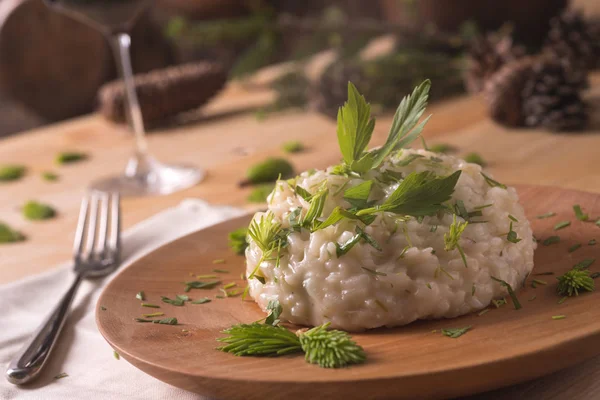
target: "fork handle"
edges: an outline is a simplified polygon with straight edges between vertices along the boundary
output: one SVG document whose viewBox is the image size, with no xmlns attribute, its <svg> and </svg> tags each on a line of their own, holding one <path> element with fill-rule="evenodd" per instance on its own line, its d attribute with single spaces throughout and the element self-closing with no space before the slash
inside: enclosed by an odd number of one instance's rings
<svg viewBox="0 0 600 400">
<path fill-rule="evenodd" d="M 38 329 L 29 341 L 12 360 L 6 372 L 7 378 L 9 382 L 19 385 L 27 383 L 33 380 L 39 375 L 48 359 L 51 352 L 55 345 L 66 320 L 71 303 L 82 280 L 81 274 L 77 274 L 71 286 L 52 312 Z"/>
</svg>

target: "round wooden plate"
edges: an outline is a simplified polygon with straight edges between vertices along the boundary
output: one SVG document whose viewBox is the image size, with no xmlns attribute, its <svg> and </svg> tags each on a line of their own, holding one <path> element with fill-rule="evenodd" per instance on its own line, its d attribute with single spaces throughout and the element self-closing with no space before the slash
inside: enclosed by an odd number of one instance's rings
<svg viewBox="0 0 600 400">
<path fill-rule="evenodd" d="M 599 256 L 600 245 L 588 245 L 589 239 L 600 238 L 600 228 L 591 222 L 581 222 L 575 218 L 572 206 L 578 204 L 595 219 L 600 216 L 600 195 L 547 187 L 517 186 L 521 200 L 533 224 L 535 236 L 540 240 L 559 234 L 561 242 L 548 246 L 540 244 L 535 255 L 535 273 L 551 272 L 555 275 L 533 276 L 517 294 L 524 308 L 515 311 L 511 303 L 480 316 L 473 314 L 454 319 L 422 321 L 394 329 L 379 329 L 352 336 L 366 351 L 368 359 L 365 364 L 344 369 L 330 370 L 307 364 L 301 355 L 272 358 L 238 357 L 215 350 L 222 330 L 236 323 L 248 323 L 265 317 L 253 301 L 241 301 L 240 297 L 218 299 L 219 289 L 201 290 L 195 289 L 188 293 L 193 300 L 206 296 L 212 299 L 210 303 L 178 307 L 161 302 L 161 296 L 174 297 L 185 292 L 183 282 L 198 274 L 217 274 L 224 284 L 235 281 L 240 288 L 246 286 L 239 276 L 244 269 L 244 258 L 233 254 L 228 247 L 227 233 L 248 223 L 250 216 L 228 221 L 177 240 L 138 260 L 121 272 L 105 289 L 97 305 L 97 322 L 101 333 L 120 355 L 136 367 L 169 384 L 217 399 L 266 399 L 321 398 L 363 399 L 386 398 L 445 398 L 485 391 L 534 378 L 579 362 L 600 352 L 600 291 L 580 295 L 558 304 L 555 278 L 582 260 Z M 173 326 L 134 322 L 134 318 L 157 311 L 164 312 L 166 317 L 177 317 L 181 325 Z M 464 327 L 471 324 L 472 330 L 457 339 L 441 336 L 440 328 Z M 143 308 L 134 295 L 143 289 L 147 302 L 160 305 L 161 309 Z M 556 222 L 570 220 L 571 226 L 556 232 L 553 228 Z M 544 219 L 534 217 L 551 211 L 558 213 L 555 217 Z M 530 283 L 534 277 L 548 283 L 532 288 Z M 567 250 L 577 242 L 584 245 L 570 254 Z M 225 259 L 225 264 L 213 265 L 214 259 Z M 214 273 L 214 268 L 227 269 L 229 273 Z M 599 270 L 600 261 L 589 267 L 593 271 Z M 566 319 L 554 320 L 555 315 L 565 315 Z"/>
</svg>

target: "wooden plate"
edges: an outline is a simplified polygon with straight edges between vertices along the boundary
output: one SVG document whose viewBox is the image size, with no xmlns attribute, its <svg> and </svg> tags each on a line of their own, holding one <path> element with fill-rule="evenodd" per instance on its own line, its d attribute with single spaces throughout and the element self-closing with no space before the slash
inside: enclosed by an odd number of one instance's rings
<svg viewBox="0 0 600 400">
<path fill-rule="evenodd" d="M 529 284 L 517 294 L 524 308 L 517 311 L 509 304 L 480 316 L 474 314 L 450 320 L 423 321 L 395 329 L 380 329 L 352 336 L 365 348 L 368 358 L 367 364 L 339 370 L 329 370 L 305 363 L 301 355 L 276 358 L 242 358 L 214 350 L 221 330 L 237 323 L 255 321 L 265 316 L 254 303 L 236 298 L 217 299 L 220 290 L 192 290 L 189 294 L 192 299 L 208 296 L 213 302 L 199 305 L 187 304 L 183 308 L 161 303 L 160 296 L 173 297 L 184 292 L 182 281 L 191 279 L 189 274 L 211 274 L 214 268 L 223 268 L 231 272 L 219 274 L 223 283 L 236 282 L 240 288 L 245 286 L 240 277 L 244 263 L 244 258 L 232 254 L 227 245 L 227 233 L 248 223 L 249 217 L 241 217 L 192 234 L 166 245 L 125 268 L 105 289 L 97 305 L 97 322 L 103 337 L 130 363 L 149 374 L 174 386 L 219 399 L 266 399 L 321 398 L 363 399 L 384 398 L 444 398 L 480 392 L 531 379 L 571 365 L 600 353 L 600 291 L 587 293 L 558 304 L 555 278 L 583 259 L 598 257 L 600 246 L 587 245 L 590 239 L 600 239 L 600 228 L 593 223 L 577 221 L 571 206 L 578 204 L 593 217 L 600 217 L 600 195 L 547 187 L 517 186 L 538 240 L 559 234 L 561 242 L 548 246 L 540 245 L 535 255 L 535 272 L 554 272 L 555 276 L 533 276 L 548 282 L 533 289 Z M 176 317 L 182 325 L 174 326 L 134 322 L 134 317 L 160 310 L 169 317 Z M 438 333 L 441 328 L 461 327 L 472 324 L 473 330 L 454 340 Z M 134 295 L 143 289 L 148 302 L 161 305 L 160 309 L 142 308 Z M 572 221 L 571 226 L 555 233 L 553 226 L 564 219 Z M 557 217 L 536 220 L 535 215 L 556 211 Z M 570 254 L 568 248 L 577 243 L 584 245 Z M 214 259 L 226 259 L 225 265 L 212 265 Z M 553 320 L 554 315 L 565 315 L 567 319 Z M 590 267 L 593 272 L 600 267 L 600 261 Z"/>
</svg>

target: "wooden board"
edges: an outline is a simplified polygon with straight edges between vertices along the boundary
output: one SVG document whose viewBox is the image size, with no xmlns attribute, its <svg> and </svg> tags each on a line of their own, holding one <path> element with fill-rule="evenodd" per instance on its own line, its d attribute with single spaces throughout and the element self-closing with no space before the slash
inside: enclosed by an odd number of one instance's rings
<svg viewBox="0 0 600 400">
<path fill-rule="evenodd" d="M 345 399 L 402 398 L 444 398 L 480 392 L 538 377 L 576 363 L 600 353 L 600 308 L 595 306 L 600 299 L 600 291 L 581 295 L 558 305 L 555 276 L 533 276 L 549 282 L 534 289 L 528 284 L 517 293 L 524 308 L 517 311 L 510 304 L 480 316 L 473 314 L 451 320 L 422 321 L 394 329 L 380 329 L 353 336 L 367 351 L 368 363 L 341 370 L 327 370 L 305 363 L 301 356 L 274 358 L 242 358 L 216 351 L 215 338 L 221 336 L 220 331 L 236 323 L 255 321 L 265 316 L 252 301 L 243 302 L 238 298 L 216 299 L 219 290 L 192 290 L 189 294 L 193 299 L 208 296 L 214 300 L 207 304 L 176 307 L 160 302 L 160 296 L 173 296 L 183 293 L 182 281 L 189 280 L 189 274 L 210 274 L 215 266 L 211 260 L 223 258 L 227 263 L 217 266 L 230 271 L 221 278 L 224 283 L 235 282 L 244 287 L 240 274 L 244 269 L 244 259 L 231 253 L 227 245 L 227 233 L 248 223 L 246 216 L 197 232 L 167 245 L 137 261 L 124 270 L 106 287 L 97 304 L 96 315 L 99 329 L 108 342 L 130 363 L 151 375 L 172 385 L 215 398 L 250 399 L 341 398 Z M 600 246 L 587 246 L 589 239 L 600 239 L 600 229 L 594 223 L 577 221 L 572 210 L 573 204 L 580 204 L 589 215 L 600 216 L 600 195 L 541 186 L 517 186 L 521 200 L 532 223 L 535 236 L 541 239 L 558 234 L 562 242 L 549 246 L 541 246 L 536 250 L 534 273 L 553 272 L 559 276 L 582 259 L 600 257 Z M 153 311 L 163 311 L 167 317 L 177 317 L 181 325 L 167 326 L 134 322 L 133 318 Z M 472 325 L 472 331 L 457 339 L 441 336 L 439 329 Z M 142 289 L 148 301 L 162 306 L 160 310 L 141 307 L 134 295 Z M 558 232 L 552 229 L 561 220 L 572 220 L 572 226 Z M 558 213 L 556 217 L 541 220 L 533 217 L 551 211 Z M 566 250 L 575 243 L 583 243 L 583 247 L 571 254 Z M 552 320 L 553 315 L 567 315 L 565 320 Z M 600 265 L 593 264 L 590 270 L 597 271 Z M 535 294 L 536 300 L 528 301 Z"/>
</svg>

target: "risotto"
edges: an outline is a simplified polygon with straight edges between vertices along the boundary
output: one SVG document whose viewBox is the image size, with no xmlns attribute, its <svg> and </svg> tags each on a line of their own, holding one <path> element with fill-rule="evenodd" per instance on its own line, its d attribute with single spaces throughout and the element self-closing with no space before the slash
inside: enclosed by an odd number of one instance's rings
<svg viewBox="0 0 600 400">
<path fill-rule="evenodd" d="M 330 322 L 332 327 L 350 331 L 403 325 L 419 319 L 450 318 L 485 308 L 492 300 L 507 296 L 507 284 L 517 291 L 532 270 L 535 245 L 530 225 L 519 202 L 515 189 L 503 185 L 482 172 L 481 167 L 458 158 L 422 150 L 400 149 L 392 152 L 376 167 L 357 173 L 339 166 L 305 172 L 290 180 L 280 180 L 268 199 L 268 211 L 256 213 L 250 226 L 246 256 L 249 293 L 264 311 L 270 302 L 277 300 L 283 308 L 280 319 L 297 324 L 314 326 Z M 421 185 L 431 185 L 431 196 L 439 196 L 438 200 L 415 197 Z M 270 228 L 271 244 L 267 248 L 262 240 Z M 446 198 L 438 194 L 442 191 L 447 192 Z"/>
</svg>

